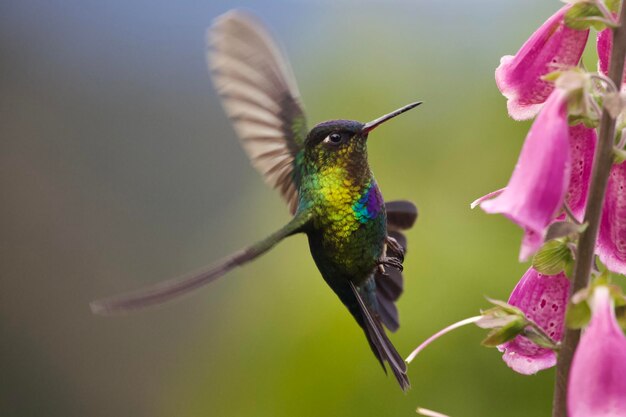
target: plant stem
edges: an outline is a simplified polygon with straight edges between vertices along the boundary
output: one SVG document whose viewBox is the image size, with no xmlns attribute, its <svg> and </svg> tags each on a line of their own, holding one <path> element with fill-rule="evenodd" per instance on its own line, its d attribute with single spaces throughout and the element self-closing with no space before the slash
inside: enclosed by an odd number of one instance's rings
<svg viewBox="0 0 626 417">
<path fill-rule="evenodd" d="M 587 287 L 595 255 L 595 247 L 607 184 L 613 160 L 613 149 L 615 134 L 615 121 L 604 108 L 601 119 L 598 142 L 594 159 L 593 170 L 585 213 L 585 222 L 589 226 L 581 233 L 576 258 L 576 263 L 571 291 L 573 293 L 583 288 Z M 572 359 L 580 337 L 580 331 L 566 328 L 558 356 L 553 404 L 553 417 L 567 417 L 567 389 L 568 377 Z M 619 26 L 613 30 L 613 43 L 610 56 L 609 77 L 617 86 L 621 86 L 626 52 L 626 7 L 622 4 L 619 20 Z"/>
</svg>

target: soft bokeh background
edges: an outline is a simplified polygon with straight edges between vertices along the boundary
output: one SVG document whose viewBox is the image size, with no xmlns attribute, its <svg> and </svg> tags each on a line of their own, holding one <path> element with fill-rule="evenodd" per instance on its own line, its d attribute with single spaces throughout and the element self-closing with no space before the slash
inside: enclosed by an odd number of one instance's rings
<svg viewBox="0 0 626 417">
<path fill-rule="evenodd" d="M 122 292 L 201 267 L 278 228 L 289 219 L 285 206 L 249 165 L 218 102 L 205 68 L 204 34 L 212 19 L 230 8 L 245 6 L 261 16 L 285 45 L 298 78 L 311 123 L 338 117 L 367 121 L 418 98 L 426 103 L 372 134 L 369 159 L 387 199 L 407 198 L 418 202 L 421 217 L 410 236 L 405 292 L 399 303 L 402 327 L 391 339 L 404 355 L 440 327 L 474 314 L 487 305 L 484 295 L 505 299 L 527 266 L 516 262 L 521 232 L 506 220 L 468 209 L 471 200 L 506 183 L 529 125 L 509 120 L 492 76 L 502 54 L 514 53 L 529 34 L 561 4 L 556 0 L 476 1 L 209 1 L 12 1 L 0 3 L 0 416 L 226 416 L 411 416 L 418 404 L 456 416 L 549 416 L 553 371 L 526 378 L 513 373 L 501 362 L 499 352 L 479 346 L 483 331 L 468 327 L 439 340 L 409 367 L 413 390 L 403 396 L 393 379 L 383 375 L 359 328 L 321 279 L 309 255 L 305 237 L 292 238 L 259 261 L 176 303 L 130 316 L 106 318 L 92 316 L 88 308 L 89 300 Z"/>
</svg>

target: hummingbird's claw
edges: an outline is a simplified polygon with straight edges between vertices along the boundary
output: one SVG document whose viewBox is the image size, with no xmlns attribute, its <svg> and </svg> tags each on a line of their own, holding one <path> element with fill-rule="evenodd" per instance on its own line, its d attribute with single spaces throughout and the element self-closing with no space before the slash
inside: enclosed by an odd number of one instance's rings
<svg viewBox="0 0 626 417">
<path fill-rule="evenodd" d="M 382 271 L 385 276 L 386 274 L 384 270 L 384 267 L 391 267 L 396 269 L 401 272 L 403 271 L 403 266 L 402 261 L 400 258 L 394 257 L 385 257 L 381 259 L 378 262 L 379 267 L 383 267 Z"/>
<path fill-rule="evenodd" d="M 386 252 L 388 253 L 393 257 L 398 259 L 402 263 L 404 260 L 405 251 L 403 247 L 399 243 L 396 239 L 390 236 L 386 236 L 386 247 L 387 245 Z"/>
</svg>

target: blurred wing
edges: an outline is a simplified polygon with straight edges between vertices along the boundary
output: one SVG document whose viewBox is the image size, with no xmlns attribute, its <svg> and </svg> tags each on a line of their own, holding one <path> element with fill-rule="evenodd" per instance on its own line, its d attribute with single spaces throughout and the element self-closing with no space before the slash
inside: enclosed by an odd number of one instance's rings
<svg viewBox="0 0 626 417">
<path fill-rule="evenodd" d="M 301 151 L 308 131 L 299 92 L 289 63 L 263 24 L 250 14 L 240 11 L 231 11 L 216 19 L 208 34 L 208 60 L 211 77 L 225 109 L 253 166 L 260 172 L 267 183 L 280 191 L 293 214 L 297 206 L 299 181 L 297 170 L 294 170 L 296 155 Z"/>
<path fill-rule="evenodd" d="M 161 282 L 134 292 L 95 301 L 90 304 L 92 310 L 95 314 L 106 315 L 128 312 L 164 303 L 191 292 L 219 278 L 234 268 L 245 264 L 264 254 L 280 241 L 287 237 L 299 232 L 309 223 L 311 216 L 309 212 L 302 211 L 287 224 L 276 232 L 264 239 L 235 253 L 214 265 L 183 276 Z"/>
</svg>

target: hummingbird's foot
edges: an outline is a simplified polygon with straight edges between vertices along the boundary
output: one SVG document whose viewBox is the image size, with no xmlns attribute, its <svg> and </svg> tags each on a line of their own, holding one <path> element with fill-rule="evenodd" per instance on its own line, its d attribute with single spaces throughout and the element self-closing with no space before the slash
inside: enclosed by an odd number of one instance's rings
<svg viewBox="0 0 626 417">
<path fill-rule="evenodd" d="M 402 273 L 403 269 L 402 259 L 395 257 L 383 257 L 385 258 L 381 258 L 378 262 L 378 267 L 381 268 L 381 272 L 385 275 L 387 275 L 385 271 L 385 267 L 391 267 L 396 269 Z"/>
<path fill-rule="evenodd" d="M 396 239 L 390 236 L 386 236 L 386 251 L 391 257 L 396 258 L 402 263 L 404 260 L 405 250 Z"/>
</svg>

